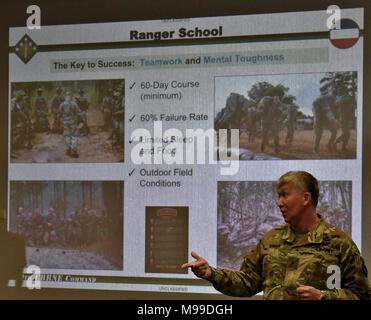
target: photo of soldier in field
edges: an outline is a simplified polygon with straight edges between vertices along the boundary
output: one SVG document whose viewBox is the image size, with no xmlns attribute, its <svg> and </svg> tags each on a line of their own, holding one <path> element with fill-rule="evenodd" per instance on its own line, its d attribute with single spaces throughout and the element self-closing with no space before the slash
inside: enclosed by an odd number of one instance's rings
<svg viewBox="0 0 371 320">
<path fill-rule="evenodd" d="M 28 265 L 37 265 L 42 268 L 96 270 L 123 270 L 123 181 L 10 181 L 10 207 L 9 212 L 10 230 L 24 237 L 26 248 L 26 259 Z"/>
<path fill-rule="evenodd" d="M 217 132 L 221 129 L 227 129 L 228 147 L 230 143 L 230 129 L 239 129 L 239 150 L 232 151 L 239 153 L 240 160 L 319 159 L 349 159 L 356 158 L 357 142 L 357 98 L 357 72 L 330 72 L 324 73 L 289 74 L 250 76 L 220 77 L 215 78 L 215 110 L 214 127 Z"/>
<path fill-rule="evenodd" d="M 10 125 L 10 162 L 33 163 L 86 162 L 124 162 L 124 122 L 125 100 L 125 79 L 110 79 L 108 80 L 82 80 L 50 82 L 16 82 L 11 84 Z"/>
</svg>

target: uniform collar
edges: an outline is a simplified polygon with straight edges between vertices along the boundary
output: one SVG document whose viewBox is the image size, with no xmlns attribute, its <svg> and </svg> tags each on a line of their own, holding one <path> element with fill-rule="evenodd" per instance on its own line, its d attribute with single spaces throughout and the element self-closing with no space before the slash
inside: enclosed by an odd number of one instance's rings
<svg viewBox="0 0 371 320">
<path fill-rule="evenodd" d="M 321 243 L 323 239 L 323 235 L 326 229 L 326 222 L 324 218 L 319 214 L 317 212 L 317 215 L 320 219 L 316 226 L 310 231 L 306 234 L 308 234 L 308 242 L 311 243 Z M 282 239 L 289 243 L 293 243 L 295 241 L 296 237 L 295 233 L 291 228 L 289 224 L 286 224 L 284 230 L 283 229 Z"/>
</svg>

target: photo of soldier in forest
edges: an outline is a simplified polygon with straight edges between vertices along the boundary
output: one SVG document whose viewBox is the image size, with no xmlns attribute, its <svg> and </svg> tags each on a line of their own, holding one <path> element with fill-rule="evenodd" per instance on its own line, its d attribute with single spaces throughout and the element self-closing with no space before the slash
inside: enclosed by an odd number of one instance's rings
<svg viewBox="0 0 371 320">
<path fill-rule="evenodd" d="M 26 259 L 28 265 L 37 265 L 43 268 L 95 270 L 123 270 L 123 182 L 119 181 L 10 181 L 10 230 L 23 236 L 26 246 Z"/>
<path fill-rule="evenodd" d="M 217 237 L 217 261 L 218 267 L 234 269 L 239 269 L 243 259 L 255 246 L 265 233 L 274 227 L 285 223 L 280 210 L 277 204 L 277 190 L 275 181 L 224 181 L 218 183 L 218 210 Z M 326 221 L 352 236 L 352 181 L 319 181 L 320 194 L 317 207 L 317 213 L 324 217 Z"/>
<path fill-rule="evenodd" d="M 228 148 L 230 145 L 231 129 L 239 129 L 239 149 L 232 152 L 238 152 L 240 160 L 316 159 L 341 159 L 356 158 L 357 136 L 357 72 L 330 72 L 320 73 L 224 77 L 215 77 L 215 110 L 214 127 L 217 132 L 221 129 L 227 129 Z"/>
<path fill-rule="evenodd" d="M 33 163 L 86 162 L 124 162 L 124 124 L 125 102 L 125 79 L 109 79 L 107 80 L 82 80 L 50 82 L 15 82 L 11 84 L 10 125 L 10 162 Z"/>
</svg>

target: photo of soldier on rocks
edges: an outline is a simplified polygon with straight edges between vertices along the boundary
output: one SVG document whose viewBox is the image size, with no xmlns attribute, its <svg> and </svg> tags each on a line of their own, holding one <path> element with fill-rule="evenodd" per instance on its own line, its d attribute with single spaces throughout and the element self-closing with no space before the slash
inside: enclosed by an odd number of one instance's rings
<svg viewBox="0 0 371 320">
<path fill-rule="evenodd" d="M 217 132 L 221 129 L 227 129 L 228 149 L 230 145 L 231 133 L 230 129 L 239 129 L 239 149 L 231 152 L 238 152 L 240 160 L 316 159 L 347 159 L 356 158 L 357 136 L 357 72 L 330 72 L 326 73 L 291 74 L 225 77 L 215 77 L 215 110 L 214 127 Z"/>
<path fill-rule="evenodd" d="M 10 207 L 9 218 L 11 231 L 24 236 L 26 247 L 26 259 L 28 265 L 34 264 L 42 268 L 96 270 L 123 270 L 123 182 L 119 181 L 10 181 Z"/>
<path fill-rule="evenodd" d="M 10 123 L 10 161 L 25 163 L 93 162 L 124 162 L 124 123 L 125 101 L 125 79 L 110 79 L 108 80 L 84 80 L 49 82 L 16 82 L 11 84 Z"/>
<path fill-rule="evenodd" d="M 277 190 L 275 181 L 223 181 L 218 183 L 218 198 L 217 251 L 217 264 L 219 268 L 239 269 L 243 259 L 255 246 L 265 233 L 274 227 L 285 223 L 277 203 Z M 352 236 L 352 181 L 319 181 L 319 187 L 321 191 L 317 207 L 317 213 L 324 217 L 326 221 L 346 232 L 350 236 Z"/>
</svg>

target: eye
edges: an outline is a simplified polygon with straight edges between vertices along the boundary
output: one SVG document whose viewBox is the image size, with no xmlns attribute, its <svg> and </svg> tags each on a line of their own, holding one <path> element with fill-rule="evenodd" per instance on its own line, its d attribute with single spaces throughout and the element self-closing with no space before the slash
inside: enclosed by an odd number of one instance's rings
<svg viewBox="0 0 371 320">
<path fill-rule="evenodd" d="M 287 198 L 287 195 L 289 195 L 285 192 L 283 192 L 280 197 Z"/>
</svg>

